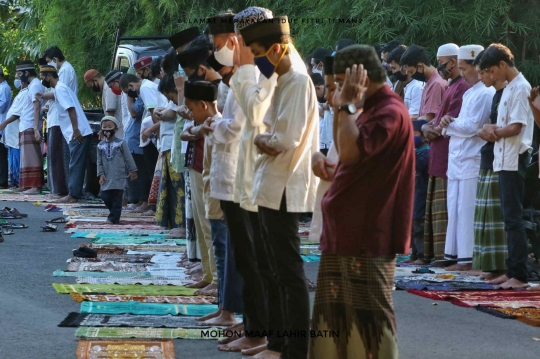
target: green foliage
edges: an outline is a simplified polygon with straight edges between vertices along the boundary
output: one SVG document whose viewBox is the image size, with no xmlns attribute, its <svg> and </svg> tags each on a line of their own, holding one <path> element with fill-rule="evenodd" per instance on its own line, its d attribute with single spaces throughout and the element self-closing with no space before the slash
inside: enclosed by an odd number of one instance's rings
<svg viewBox="0 0 540 359">
<path fill-rule="evenodd" d="M 510 46 L 518 61 L 518 66 L 533 85 L 540 84 L 540 27 L 536 24 L 540 16 L 540 6 L 536 0 L 337 0 L 318 2 L 303 0 L 294 1 L 284 0 L 236 0 L 228 1 L 206 0 L 90 0 L 84 1 L 62 0 L 21 0 L 17 1 L 0 1 L 0 44 L 0 64 L 9 65 L 21 57 L 37 58 L 47 46 L 58 45 L 75 68 L 79 78 L 91 67 L 104 72 L 109 70 L 115 39 L 116 29 L 120 27 L 122 35 L 156 35 L 171 34 L 182 29 L 196 25 L 203 31 L 205 24 L 196 21 L 230 8 L 237 12 L 249 6 L 260 6 L 272 9 L 275 15 L 289 15 L 292 32 L 297 47 L 302 54 L 306 55 L 318 47 L 333 48 L 336 41 L 341 38 L 355 38 L 358 43 L 379 44 L 397 38 L 408 44 L 417 44 L 427 47 L 433 58 L 439 45 L 453 41 L 459 45 L 477 43 L 486 46 L 493 42 L 500 42 Z M 80 95 L 82 102 L 95 102 L 96 98 L 80 79 Z M 6 9 L 15 9 L 19 5 L 28 10 L 20 14 Z M 316 24 L 315 19 L 324 20 Z"/>
</svg>

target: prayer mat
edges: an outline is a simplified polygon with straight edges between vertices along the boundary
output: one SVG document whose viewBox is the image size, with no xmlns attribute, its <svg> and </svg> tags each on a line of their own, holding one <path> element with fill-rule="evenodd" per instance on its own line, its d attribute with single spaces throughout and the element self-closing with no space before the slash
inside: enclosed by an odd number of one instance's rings
<svg viewBox="0 0 540 359">
<path fill-rule="evenodd" d="M 149 243 L 154 244 L 173 243 L 177 245 L 186 245 L 186 239 L 157 239 L 150 237 L 145 236 L 141 237 L 131 236 L 133 237 L 128 237 L 114 238 L 110 237 L 98 238 L 92 239 L 92 243 L 103 244 L 147 244 Z"/>
<path fill-rule="evenodd" d="M 320 262 L 320 259 L 321 257 L 317 255 L 301 255 L 302 258 L 304 262 Z"/>
<path fill-rule="evenodd" d="M 131 245 L 132 244 L 124 245 L 118 245 L 96 244 L 91 244 L 90 247 L 96 249 L 100 254 L 100 251 L 115 251 L 117 252 L 121 250 L 126 251 L 131 250 L 145 252 L 143 251 L 162 252 L 170 252 L 181 253 L 186 252 L 186 246 L 179 246 L 172 243 L 168 244 L 160 245 L 153 244 Z"/>
<path fill-rule="evenodd" d="M 450 273 L 446 272 L 447 273 L 423 274 L 418 274 L 411 276 L 398 278 L 403 281 L 408 281 L 406 280 L 415 281 L 425 281 L 441 283 L 442 282 L 456 282 L 479 283 L 486 283 L 478 276 L 470 276 Z"/>
<path fill-rule="evenodd" d="M 496 285 L 487 284 L 483 282 L 455 282 L 451 281 L 441 282 L 437 282 L 422 280 L 396 280 L 395 285 L 396 289 L 408 290 L 411 289 L 419 290 L 440 291 L 448 291 L 471 290 L 496 290 L 500 286 Z"/>
<path fill-rule="evenodd" d="M 35 201 L 47 202 L 47 201 L 44 195 L 23 195 L 22 193 L 19 193 L 15 194 L 2 194 L 0 197 L 0 201 L 21 202 L 37 202 Z"/>
<path fill-rule="evenodd" d="M 91 234 L 110 233 L 130 235 L 138 235 L 159 234 L 163 234 L 168 235 L 169 231 L 164 229 L 156 230 L 145 229 L 137 230 L 120 229 L 112 228 L 98 229 L 96 228 L 84 229 L 71 228 L 66 230 L 66 233 L 74 233 L 85 232 L 83 237 L 75 237 L 78 238 L 93 238 L 91 237 L 84 237 Z"/>
<path fill-rule="evenodd" d="M 223 330 L 215 327 L 196 329 L 188 329 L 178 328 L 174 329 L 168 328 L 107 328 L 81 327 L 76 330 L 75 336 L 81 338 L 91 338 L 114 339 L 131 338 L 154 339 L 217 339 L 224 336 L 223 334 Z"/>
<path fill-rule="evenodd" d="M 477 306 L 476 309 L 489 314 L 496 316 L 500 318 L 509 319 L 515 319 L 531 326 L 540 327 L 540 308 L 500 308 L 481 306 Z"/>
<path fill-rule="evenodd" d="M 78 284 L 56 283 L 52 283 L 53 286 L 58 294 L 68 294 L 72 292 L 87 294 L 109 294 L 126 295 L 175 296 L 179 295 L 190 296 L 194 295 L 196 289 L 179 286 L 164 286 L 152 285 L 148 286 L 136 285 L 126 285 L 104 284 L 93 285 L 91 284 Z"/>
<path fill-rule="evenodd" d="M 107 221 L 108 217 L 107 216 L 103 217 L 99 216 L 91 219 L 84 217 L 78 218 L 68 217 L 69 221 L 66 223 L 65 228 L 69 229 L 70 228 L 75 228 L 79 226 L 88 225 L 102 225 L 103 222 Z M 150 225 L 155 223 L 153 218 L 140 218 L 134 219 L 124 219 L 120 221 L 119 225 L 136 225 L 140 224 L 141 225 L 146 224 Z"/>
<path fill-rule="evenodd" d="M 83 272 L 65 272 L 61 270 L 57 270 L 53 272 L 53 276 L 58 277 L 151 277 L 151 272 L 93 272 L 89 271 Z"/>
<path fill-rule="evenodd" d="M 143 303 L 131 301 L 129 302 L 96 302 L 82 301 L 80 309 L 80 313 L 97 314 L 123 314 L 146 315 L 165 315 L 169 314 L 174 315 L 199 316 L 205 316 L 218 310 L 218 306 L 210 304 L 201 304 L 197 305 L 187 304 L 155 303 Z"/>
<path fill-rule="evenodd" d="M 73 272 L 78 271 L 89 271 L 112 272 L 147 272 L 147 266 L 143 264 L 124 263 L 118 262 L 71 262 L 68 266 L 67 271 Z"/>
<path fill-rule="evenodd" d="M 154 230 L 163 231 L 165 230 L 162 226 L 153 225 L 147 224 L 149 225 L 126 224 L 122 225 L 122 224 L 117 225 L 103 224 L 84 224 L 82 225 L 78 225 L 77 228 L 82 230 L 87 229 L 105 229 L 109 230 L 113 229 L 118 230 Z"/>
<path fill-rule="evenodd" d="M 319 245 L 301 245 L 300 248 L 300 254 L 303 255 L 321 255 L 321 251 L 318 249 Z"/>
<path fill-rule="evenodd" d="M 185 275 L 182 277 L 142 277 L 144 278 L 135 277 L 77 277 L 76 281 L 77 283 L 96 284 L 130 284 L 153 285 L 165 285 L 182 286 L 188 284 L 192 282 L 191 277 Z"/>
<path fill-rule="evenodd" d="M 153 254 L 98 254 L 97 258 L 92 258 L 72 257 L 69 262 L 101 262 L 110 261 L 114 262 L 135 263 L 150 263 L 153 257 Z"/>
<path fill-rule="evenodd" d="M 73 209 L 68 209 L 64 211 L 64 215 L 70 216 L 71 218 L 76 217 L 106 217 L 110 212 L 106 209 L 97 208 L 93 209 L 79 209 L 71 208 Z M 153 219 L 154 216 L 143 215 L 143 213 L 133 212 L 133 211 L 122 209 L 122 216 L 123 220 L 120 223 L 131 220 L 136 221 L 134 220 Z"/>
<path fill-rule="evenodd" d="M 153 296 L 131 295 L 111 295 L 89 294 L 82 294 L 73 292 L 69 294 L 75 302 L 80 303 L 84 301 L 103 302 L 125 302 L 132 301 L 144 303 L 160 303 L 183 304 L 218 304 L 218 298 L 209 296 Z"/>
<path fill-rule="evenodd" d="M 77 359 L 109 359 L 113 358 L 134 359 L 176 359 L 173 340 L 156 341 L 124 340 L 120 341 L 84 340 L 80 340 L 77 349 Z"/>
<path fill-rule="evenodd" d="M 484 306 L 506 308 L 516 308 L 531 307 L 540 308 L 540 292 L 535 292 L 523 290 L 505 290 L 483 291 L 457 291 L 453 292 L 439 291 L 428 291 L 408 290 L 410 293 L 431 299 L 448 301 L 456 305 L 466 307 Z"/>
<path fill-rule="evenodd" d="M 136 315 L 138 316 L 124 314 L 120 315 L 90 314 L 84 314 L 71 312 L 57 327 L 129 327 L 172 328 L 181 328 L 196 329 L 209 328 L 210 326 L 201 325 L 196 321 L 196 317 L 178 316 L 167 315 L 163 316 L 143 315 Z"/>
<path fill-rule="evenodd" d="M 131 231 L 129 234 L 107 233 L 97 233 L 91 234 L 91 238 L 125 238 L 142 237 L 146 237 L 154 239 L 165 239 L 167 235 L 168 234 L 137 234 L 133 233 L 132 235 Z"/>
</svg>

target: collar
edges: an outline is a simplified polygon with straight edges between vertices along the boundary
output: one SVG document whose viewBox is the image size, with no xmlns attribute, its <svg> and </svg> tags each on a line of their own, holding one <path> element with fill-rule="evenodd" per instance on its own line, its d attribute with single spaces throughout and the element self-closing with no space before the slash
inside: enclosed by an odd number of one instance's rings
<svg viewBox="0 0 540 359">
<path fill-rule="evenodd" d="M 389 86 L 384 85 L 379 89 L 370 97 L 366 99 L 363 107 L 364 111 L 365 111 L 374 106 L 380 101 L 386 97 L 391 96 L 396 94 L 388 87 Z"/>
<path fill-rule="evenodd" d="M 293 66 L 291 66 L 288 71 L 284 74 L 278 77 L 277 81 L 277 85 L 279 85 L 291 78 L 293 76 L 294 72 Z M 273 76 L 272 74 L 271 78 Z"/>
<path fill-rule="evenodd" d="M 458 75 L 454 80 L 450 80 L 450 82 L 449 87 L 454 85 L 454 84 L 459 82 L 462 78 L 461 75 Z"/>
</svg>

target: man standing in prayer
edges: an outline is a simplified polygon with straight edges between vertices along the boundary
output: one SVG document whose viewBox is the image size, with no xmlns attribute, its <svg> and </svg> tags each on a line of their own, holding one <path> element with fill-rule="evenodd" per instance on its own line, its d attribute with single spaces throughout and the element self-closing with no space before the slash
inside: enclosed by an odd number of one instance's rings
<svg viewBox="0 0 540 359">
<path fill-rule="evenodd" d="M 398 357 L 395 320 L 392 302 L 392 286 L 394 275 L 396 253 L 406 253 L 409 247 L 413 210 L 415 150 L 413 143 L 413 128 L 407 109 L 398 95 L 385 85 L 385 72 L 374 49 L 366 45 L 354 45 L 337 52 L 334 61 L 334 73 L 338 86 L 334 98 L 334 105 L 338 107 L 336 147 L 340 156 L 333 181 L 322 202 L 324 224 L 321 239 L 322 252 L 311 330 L 332 330 L 340 333 L 339 337 L 318 337 L 310 342 L 309 359 L 381 358 L 394 359 Z"/>
<path fill-rule="evenodd" d="M 7 82 L 1 65 L 0 67 L 0 124 L 6 120 L 6 115 L 10 107 L 11 103 L 11 90 Z M 2 143 L 0 146 L 0 189 L 8 188 L 9 183 L 8 182 L 9 165 L 8 164 L 8 148 Z M 3 131 L 0 131 L 0 137 L 1 139 L 4 135 Z"/>
<path fill-rule="evenodd" d="M 525 171 L 530 155 L 534 126 L 534 121 L 528 99 L 531 89 L 530 84 L 515 66 L 513 53 L 503 44 L 491 44 L 484 53 L 481 62 L 481 68 L 487 69 L 494 80 L 508 83 L 501 98 L 496 125 L 486 124 L 484 128 L 488 139 L 495 141 L 493 171 L 499 174 L 500 192 L 503 218 L 507 235 L 508 257 L 506 262 L 508 269 L 507 273 L 489 282 L 493 284 L 500 284 L 503 289 L 527 287 L 527 276 L 528 240 L 522 217 L 523 210 Z"/>
<path fill-rule="evenodd" d="M 157 85 L 160 83 L 158 78 L 156 82 L 156 78 L 152 71 L 153 57 L 145 56 L 138 59 L 133 65 L 135 69 L 137 75 L 140 79 L 147 80 L 153 82 Z"/>
<path fill-rule="evenodd" d="M 60 202 L 75 203 L 82 197 L 83 188 L 88 155 L 91 143 L 92 130 L 76 95 L 67 85 L 60 81 L 55 67 L 47 65 L 40 67 L 40 76 L 45 87 L 49 87 L 53 88 L 53 92 L 36 94 L 38 98 L 47 99 L 45 100 L 54 98 L 58 113 L 58 123 L 64 137 L 69 146 L 70 154 L 69 170 L 70 176 L 68 180 L 68 195 L 58 200 Z"/>
<path fill-rule="evenodd" d="M 461 108 L 463 95 L 470 87 L 460 75 L 457 58 L 459 47 L 455 44 L 446 44 L 438 48 L 437 59 L 439 65 L 437 69 L 442 78 L 451 82 L 446 90 L 440 107 L 432 121 L 422 127 L 425 136 L 430 143 L 428 172 L 430 176 L 428 184 L 428 190 L 426 206 L 426 215 L 424 257 L 425 262 L 434 259 L 443 261 L 434 263 L 438 266 L 447 266 L 456 263 L 451 261 L 444 261 L 444 253 L 448 220 L 447 197 L 447 178 L 449 138 L 442 135 L 442 129 L 439 125 L 444 116 L 457 117 Z M 429 90 L 427 85 L 424 91 Z"/>
<path fill-rule="evenodd" d="M 466 271 L 472 269 L 472 262 L 474 239 L 474 208 L 481 156 L 481 148 L 486 142 L 476 134 L 489 120 L 492 101 L 495 90 L 491 87 L 487 88 L 478 78 L 478 73 L 473 63 L 476 57 L 484 48 L 479 45 L 466 45 L 459 48 L 458 56 L 458 67 L 465 82 L 472 87 L 464 93 L 462 106 L 458 117 L 454 118 L 446 114 L 441 120 L 440 125 L 443 129 L 442 135 L 450 137 L 448 167 L 447 173 L 448 181 L 447 203 L 448 213 L 448 227 L 446 235 L 445 252 L 445 259 L 453 261 L 457 260 L 457 264 L 447 267 L 446 271 Z"/>
</svg>

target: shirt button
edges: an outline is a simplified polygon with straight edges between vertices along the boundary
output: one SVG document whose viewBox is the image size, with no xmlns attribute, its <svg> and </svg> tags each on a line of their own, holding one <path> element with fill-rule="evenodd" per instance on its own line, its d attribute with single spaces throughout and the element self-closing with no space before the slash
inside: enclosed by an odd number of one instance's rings
<svg viewBox="0 0 540 359">
<path fill-rule="evenodd" d="M 499 148 L 499 152 L 502 152 L 502 148 Z"/>
</svg>

